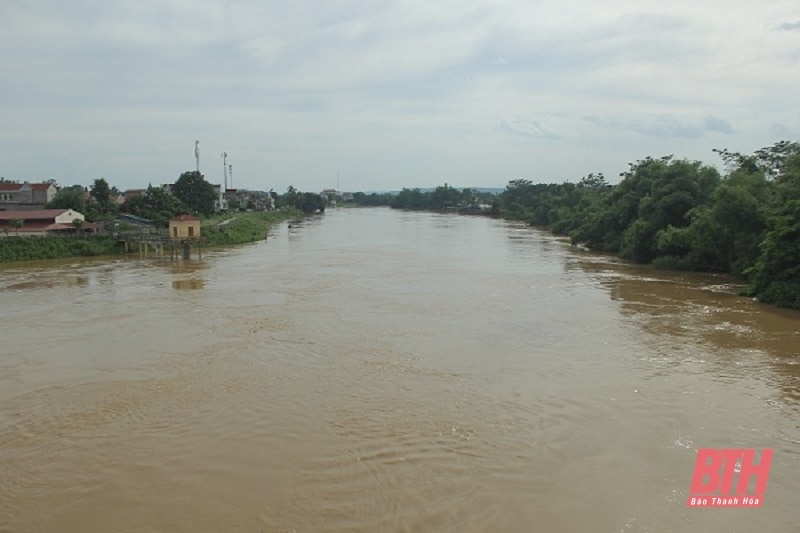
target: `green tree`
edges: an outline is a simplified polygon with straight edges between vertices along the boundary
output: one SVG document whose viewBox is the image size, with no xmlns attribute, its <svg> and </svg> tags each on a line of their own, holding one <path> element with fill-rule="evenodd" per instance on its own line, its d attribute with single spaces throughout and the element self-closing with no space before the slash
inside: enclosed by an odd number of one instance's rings
<svg viewBox="0 0 800 533">
<path fill-rule="evenodd" d="M 382 194 L 374 193 L 366 194 L 363 192 L 353 193 L 353 201 L 356 205 L 363 206 L 385 206 L 390 205 L 394 195 L 389 193 L 380 193 Z"/>
<path fill-rule="evenodd" d="M 92 187 L 90 189 L 91 197 L 100 205 L 101 209 L 106 209 L 109 207 L 111 196 L 111 190 L 107 181 L 103 178 L 99 178 L 94 180 Z"/>
<path fill-rule="evenodd" d="M 173 195 L 182 202 L 188 209 L 197 214 L 208 216 L 213 215 L 215 201 L 217 196 L 213 186 L 205 180 L 202 174 L 196 171 L 183 172 L 172 188 Z"/>
<path fill-rule="evenodd" d="M 430 195 L 423 193 L 419 188 L 411 189 L 403 188 L 392 200 L 390 206 L 397 209 L 422 210 L 428 208 Z"/>
<path fill-rule="evenodd" d="M 785 156 L 781 161 L 780 170 L 773 185 L 774 192 L 772 205 L 768 217 L 768 229 L 761 244 L 761 253 L 750 271 L 752 281 L 750 292 L 761 300 L 772 304 L 800 309 L 800 145 L 794 144 L 794 153 L 782 152 Z"/>
<path fill-rule="evenodd" d="M 151 184 L 142 195 L 129 198 L 122 206 L 121 211 L 152 220 L 157 226 L 166 227 L 170 218 L 181 213 L 185 213 L 189 209 L 179 199 L 160 188 L 154 187 Z"/>
<path fill-rule="evenodd" d="M 295 187 L 290 185 L 287 189 L 286 193 L 278 197 L 276 204 L 279 207 L 295 207 L 298 201 L 299 193 Z"/>
<path fill-rule="evenodd" d="M 86 208 L 85 201 L 85 192 L 83 187 L 79 185 L 75 185 L 73 186 L 61 188 L 47 205 L 48 208 L 61 209 L 72 209 L 79 212 L 84 213 Z"/>
<path fill-rule="evenodd" d="M 293 206 L 307 214 L 313 213 L 318 211 L 323 212 L 325 211 L 325 199 L 319 194 L 308 192 L 302 192 L 297 196 L 295 205 Z"/>
<path fill-rule="evenodd" d="M 762 252 L 753 269 L 753 281 L 750 292 L 765 302 L 800 309 L 800 199 L 789 202 L 770 222 L 770 229 L 761 245 Z"/>
<path fill-rule="evenodd" d="M 459 191 L 445 183 L 443 186 L 437 186 L 430 196 L 428 203 L 428 209 L 451 209 L 457 207 L 460 197 Z"/>
<path fill-rule="evenodd" d="M 15 230 L 16 236 L 19 236 L 19 229 L 23 227 L 24 223 L 25 222 L 21 219 L 17 218 L 10 220 L 10 224 Z"/>
</svg>

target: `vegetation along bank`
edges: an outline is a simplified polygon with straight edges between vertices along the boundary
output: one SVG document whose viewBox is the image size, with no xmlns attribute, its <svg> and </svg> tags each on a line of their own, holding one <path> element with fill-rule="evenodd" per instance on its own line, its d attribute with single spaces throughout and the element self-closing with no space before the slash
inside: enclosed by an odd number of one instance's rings
<svg viewBox="0 0 800 533">
<path fill-rule="evenodd" d="M 524 179 L 513 180 L 483 213 L 526 222 L 572 238 L 572 242 L 595 250 L 616 254 L 629 261 L 669 269 L 729 273 L 744 279 L 749 284 L 745 294 L 779 306 L 800 309 L 800 143 L 783 141 L 749 155 L 716 149 L 724 162 L 725 172 L 697 161 L 679 160 L 672 157 L 648 158 L 631 163 L 618 184 L 610 185 L 602 174 L 590 174 L 576 183 L 536 184 Z M 405 189 L 386 202 L 394 208 L 468 211 L 482 200 L 470 190 L 459 191 L 446 185 L 429 192 Z"/>
</svg>

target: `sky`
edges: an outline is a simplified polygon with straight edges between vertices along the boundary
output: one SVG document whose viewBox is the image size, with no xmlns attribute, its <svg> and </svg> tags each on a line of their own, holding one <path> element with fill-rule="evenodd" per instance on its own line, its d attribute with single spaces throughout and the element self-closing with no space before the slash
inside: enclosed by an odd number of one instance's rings
<svg viewBox="0 0 800 533">
<path fill-rule="evenodd" d="M 722 167 L 714 147 L 749 153 L 782 140 L 800 140 L 800 4 L 795 0 L 618 1 L 574 0 L 359 0 L 217 0 L 3 0 L 0 6 L 0 175 L 7 179 L 37 181 L 54 178 L 62 185 L 89 185 L 100 176 L 121 190 L 173 182 L 185 171 L 195 170 L 195 141 L 199 141 L 199 169 L 211 183 L 223 183 L 223 151 L 233 172 L 228 187 L 284 192 L 290 184 L 301 190 L 377 191 L 441 185 L 503 187 L 513 179 L 558 183 L 601 171 L 612 184 L 635 160 L 672 155 Z"/>
</svg>

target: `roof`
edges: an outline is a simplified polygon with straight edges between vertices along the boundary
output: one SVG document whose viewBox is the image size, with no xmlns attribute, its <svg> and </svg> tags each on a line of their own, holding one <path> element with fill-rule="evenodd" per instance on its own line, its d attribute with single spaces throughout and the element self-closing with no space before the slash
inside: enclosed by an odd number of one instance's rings
<svg viewBox="0 0 800 533">
<path fill-rule="evenodd" d="M 0 220 L 11 220 L 15 219 L 28 220 L 33 220 L 52 219 L 70 210 L 67 209 L 41 209 L 39 210 L 14 210 L 0 211 Z"/>
<path fill-rule="evenodd" d="M 18 191 L 26 184 L 18 183 L 0 183 L 0 190 L 5 191 Z M 26 183 L 30 188 L 36 190 L 46 190 L 52 185 L 49 183 Z"/>
<path fill-rule="evenodd" d="M 153 220 L 126 213 L 118 213 L 117 218 L 129 219 L 137 222 L 149 224 L 153 224 L 154 222 Z"/>
<path fill-rule="evenodd" d="M 170 221 L 199 221 L 199 218 L 187 214 L 184 214 L 173 217 Z"/>
</svg>

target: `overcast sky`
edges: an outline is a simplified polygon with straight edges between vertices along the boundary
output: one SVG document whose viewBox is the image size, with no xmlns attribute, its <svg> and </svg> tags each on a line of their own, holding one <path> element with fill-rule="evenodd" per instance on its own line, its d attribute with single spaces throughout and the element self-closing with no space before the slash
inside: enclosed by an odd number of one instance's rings
<svg viewBox="0 0 800 533">
<path fill-rule="evenodd" d="M 799 0 L 615 1 L 577 0 L 448 0 L 444 1 L 254 0 L 1 0 L 0 5 L 0 176 L 21 180 L 57 179 L 61 185 L 89 184 L 99 176 L 122 189 L 172 182 L 184 171 L 195 169 L 194 142 L 199 139 L 200 171 L 213 183 L 223 182 L 222 152 L 227 152 L 235 187 L 284 191 L 289 184 L 313 192 L 339 184 L 342 190 L 386 190 L 449 183 L 456 186 L 502 186 L 520 176 L 536 182 L 563 182 L 601 171 L 614 183 L 629 161 L 669 154 L 719 165 L 713 147 L 750 153 L 777 140 L 800 140 L 800 4 Z"/>
</svg>

